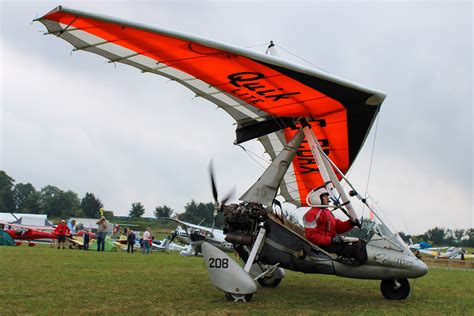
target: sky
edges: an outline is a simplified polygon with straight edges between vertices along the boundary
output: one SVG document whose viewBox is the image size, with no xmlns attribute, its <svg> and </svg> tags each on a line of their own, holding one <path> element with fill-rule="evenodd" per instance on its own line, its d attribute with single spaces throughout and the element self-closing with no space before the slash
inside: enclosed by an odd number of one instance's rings
<svg viewBox="0 0 474 316">
<path fill-rule="evenodd" d="M 103 201 L 105 208 L 119 215 L 127 215 L 133 202 L 143 202 L 147 216 L 152 216 L 155 206 L 167 205 L 179 213 L 190 200 L 208 202 L 212 200 L 208 171 L 209 161 L 213 159 L 220 196 L 235 187 L 238 198 L 265 170 L 240 147 L 233 145 L 235 126 L 231 117 L 208 101 L 194 97 L 192 92 L 176 83 L 152 74 L 144 74 L 129 66 L 108 64 L 103 57 L 84 52 L 74 52 L 68 43 L 53 36 L 44 36 L 45 26 L 31 21 L 59 5 L 186 33 L 263 53 L 269 40 L 275 41 L 282 59 L 309 67 L 316 66 L 330 73 L 387 94 L 377 122 L 349 174 L 352 183 L 364 194 L 366 188 L 396 230 L 418 235 L 433 227 L 464 228 L 474 227 L 473 194 L 472 30 L 473 8 L 471 1 L 295 1 L 93 1 L 0 1 L 1 38 L 0 55 L 0 168 L 20 183 L 32 183 L 38 191 L 47 184 L 76 192 L 81 197 L 91 191 Z M 256 140 L 243 144 L 248 151 L 264 158 L 263 148 Z M 306 210 L 285 206 L 300 218 Z"/>
</svg>

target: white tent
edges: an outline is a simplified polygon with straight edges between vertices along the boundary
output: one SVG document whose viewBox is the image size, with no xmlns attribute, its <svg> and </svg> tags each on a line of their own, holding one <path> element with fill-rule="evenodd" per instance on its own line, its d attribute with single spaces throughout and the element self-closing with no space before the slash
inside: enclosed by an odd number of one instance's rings
<svg viewBox="0 0 474 316">
<path fill-rule="evenodd" d="M 17 213 L 0 213 L 0 221 L 11 222 L 15 221 L 23 217 L 32 218 L 43 219 L 43 224 L 40 226 L 44 226 L 44 220 L 47 220 L 47 215 L 45 214 L 37 214 Z"/>
<path fill-rule="evenodd" d="M 97 230 L 98 227 L 97 222 L 100 219 L 86 218 L 70 218 L 70 221 L 74 223 L 75 221 L 75 225 L 80 224 L 78 223 L 82 224 L 85 229 Z M 107 233 L 112 233 L 114 224 L 110 223 L 108 223 Z"/>
</svg>

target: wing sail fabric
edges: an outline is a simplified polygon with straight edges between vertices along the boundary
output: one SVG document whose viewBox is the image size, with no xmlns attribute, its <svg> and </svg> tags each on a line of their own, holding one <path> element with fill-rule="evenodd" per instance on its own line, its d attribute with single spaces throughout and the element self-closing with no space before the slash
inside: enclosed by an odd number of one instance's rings
<svg viewBox="0 0 474 316">
<path fill-rule="evenodd" d="M 144 73 L 153 73 L 175 80 L 191 90 L 198 96 L 205 98 L 219 106 L 232 116 L 238 124 L 238 130 L 247 132 L 244 141 L 258 136 L 272 160 L 296 132 L 294 124 L 289 124 L 292 118 L 307 118 L 328 155 L 343 172 L 347 171 L 361 147 L 385 95 L 327 74 L 288 63 L 276 58 L 204 39 L 163 29 L 155 28 L 116 19 L 64 8 L 60 6 L 37 20 L 45 25 L 49 34 L 62 38 L 74 46 L 74 50 L 81 50 L 101 55 L 111 62 L 118 62 L 132 66 Z M 308 191 L 322 183 L 317 167 L 311 157 L 307 143 L 303 142 L 281 186 L 281 193 L 287 201 L 299 205 L 305 205 L 305 196 Z M 246 127 L 254 125 L 267 128 L 270 134 L 266 135 Z M 275 124 L 281 124 L 281 129 L 275 128 Z"/>
</svg>

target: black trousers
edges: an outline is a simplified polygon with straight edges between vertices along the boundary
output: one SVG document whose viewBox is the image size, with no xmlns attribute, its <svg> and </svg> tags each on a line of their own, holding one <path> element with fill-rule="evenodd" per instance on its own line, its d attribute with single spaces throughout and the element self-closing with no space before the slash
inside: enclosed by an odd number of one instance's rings
<svg viewBox="0 0 474 316">
<path fill-rule="evenodd" d="M 362 241 L 357 242 L 337 244 L 333 244 L 326 246 L 320 247 L 328 252 L 337 254 L 341 258 L 337 259 L 342 263 L 358 266 L 363 264 L 367 262 L 367 258 L 366 243 Z"/>
<path fill-rule="evenodd" d="M 132 254 L 134 251 L 134 243 L 128 243 L 127 246 L 127 253 L 131 252 Z"/>
</svg>

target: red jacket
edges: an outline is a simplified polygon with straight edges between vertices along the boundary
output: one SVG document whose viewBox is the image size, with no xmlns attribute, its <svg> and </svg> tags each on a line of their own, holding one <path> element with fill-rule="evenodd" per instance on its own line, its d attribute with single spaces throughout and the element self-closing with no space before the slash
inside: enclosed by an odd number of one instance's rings
<svg viewBox="0 0 474 316">
<path fill-rule="evenodd" d="M 352 229 L 352 226 L 349 221 L 342 221 L 334 217 L 331 211 L 327 209 L 317 208 L 311 208 L 303 217 L 306 238 L 314 244 L 320 246 L 327 246 L 331 244 L 331 239 L 338 234 L 346 232 Z"/>
<path fill-rule="evenodd" d="M 54 235 L 55 234 L 59 236 L 65 236 L 70 234 L 70 230 L 67 226 L 66 224 L 61 224 L 61 223 L 57 225 L 54 231 Z"/>
</svg>

